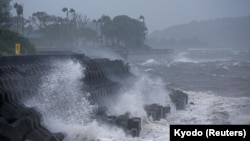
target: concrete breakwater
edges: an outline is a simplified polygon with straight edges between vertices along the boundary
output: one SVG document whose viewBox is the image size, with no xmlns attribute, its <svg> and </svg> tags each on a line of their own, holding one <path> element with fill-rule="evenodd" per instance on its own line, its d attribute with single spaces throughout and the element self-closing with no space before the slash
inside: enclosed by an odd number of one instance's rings
<svg viewBox="0 0 250 141">
<path fill-rule="evenodd" d="M 103 99 L 108 98 L 113 99 L 123 86 L 122 81 L 129 81 L 134 76 L 130 72 L 129 65 L 119 60 L 97 59 L 91 59 L 83 55 L 39 55 L 35 56 L 18 56 L 0 57 L 0 126 L 0 139 L 6 141 L 13 140 L 17 141 L 26 140 L 33 140 L 40 141 L 49 140 L 54 141 L 63 139 L 65 135 L 62 133 L 53 133 L 42 124 L 42 115 L 34 108 L 30 108 L 25 105 L 23 101 L 37 94 L 38 88 L 40 87 L 43 77 L 47 75 L 49 71 L 55 69 L 53 65 L 55 61 L 60 61 L 71 60 L 77 62 L 83 66 L 84 77 L 80 79 L 82 83 L 83 90 L 90 94 L 86 96 L 90 103 L 98 105 L 98 108 L 95 112 L 96 118 L 111 124 L 114 124 L 122 128 L 129 134 L 133 136 L 139 136 L 141 128 L 141 121 L 140 117 L 130 117 L 128 113 L 120 116 L 108 115 L 106 111 L 107 106 L 103 103 Z M 155 120 L 159 120 L 166 117 L 166 114 L 170 112 L 171 107 L 168 107 L 156 104 L 145 105 L 145 110 L 148 116 L 151 116 Z M 187 103 L 187 96 L 183 93 L 173 90 L 172 95 L 175 95 L 170 97 L 179 109 L 183 109 Z"/>
</svg>

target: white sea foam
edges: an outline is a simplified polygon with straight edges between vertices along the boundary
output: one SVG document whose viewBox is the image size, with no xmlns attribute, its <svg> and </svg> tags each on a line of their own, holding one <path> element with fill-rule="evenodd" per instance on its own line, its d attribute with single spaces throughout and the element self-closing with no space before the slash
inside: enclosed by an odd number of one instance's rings
<svg viewBox="0 0 250 141">
<path fill-rule="evenodd" d="M 246 97 L 227 97 L 219 96 L 211 92 L 193 92 L 189 91 L 188 93 L 187 91 L 189 98 L 189 102 L 195 103 L 193 104 L 188 104 L 186 108 L 186 110 L 181 111 L 177 111 L 174 113 L 170 114 L 168 118 L 167 119 L 170 123 L 177 124 L 239 124 L 244 122 L 244 124 L 248 124 L 250 120 L 249 112 L 247 112 L 250 108 L 250 98 Z M 244 120 L 239 122 L 236 121 L 240 119 L 241 119 L 244 118 Z"/>
<path fill-rule="evenodd" d="M 172 111 L 172 113 L 168 115 L 167 119 L 159 122 L 150 122 L 144 125 L 144 128 L 141 134 L 141 138 L 150 140 L 155 141 L 169 141 L 169 126 L 172 124 L 250 124 L 250 98 L 244 97 L 237 97 L 239 98 L 231 97 L 225 97 L 219 96 L 209 91 L 205 92 L 197 92 L 187 91 L 189 98 L 189 102 L 191 102 L 194 104 L 188 104 L 185 110 Z"/>
<path fill-rule="evenodd" d="M 188 63 L 198 63 L 198 61 L 194 60 L 189 57 L 188 56 L 188 52 L 181 52 L 177 54 L 174 56 L 174 58 L 173 62 L 177 62 Z"/>
<path fill-rule="evenodd" d="M 191 56 L 190 54 L 193 54 L 189 52 L 180 52 L 176 54 L 175 54 L 173 61 L 173 63 L 202 63 L 215 62 L 219 62 L 217 61 L 222 62 L 231 61 L 230 57 L 223 57 L 219 58 L 221 57 L 214 58 L 207 56 L 208 57 L 204 56 L 196 58 Z"/>
<path fill-rule="evenodd" d="M 171 112 L 165 120 L 154 122 L 147 120 L 143 123 L 143 128 L 140 137 L 134 138 L 126 135 L 123 130 L 112 125 L 105 125 L 90 119 L 91 112 L 95 107 L 91 106 L 85 98 L 84 93 L 81 88 L 83 84 L 80 79 L 84 77 L 82 72 L 84 68 L 78 63 L 69 60 L 65 62 L 56 62 L 53 70 L 45 77 L 37 95 L 25 103 L 28 105 L 37 107 L 42 114 L 47 127 L 54 132 L 61 132 L 66 133 L 65 141 L 80 141 L 84 140 L 89 141 L 169 141 L 169 125 L 174 124 L 250 124 L 250 118 L 249 112 L 250 106 L 250 98 L 244 97 L 225 97 L 219 96 L 211 92 L 199 92 L 187 91 L 189 99 L 193 104 L 188 104 L 185 110 L 175 111 L 173 107 Z M 145 112 L 142 106 L 146 104 L 158 103 L 164 105 L 170 103 L 165 86 L 161 79 L 152 77 L 149 75 L 138 71 L 132 70 L 136 77 L 132 87 L 120 94 L 119 99 L 114 103 L 113 108 L 108 110 L 118 115 L 129 111 L 134 116 L 145 117 Z"/>
<path fill-rule="evenodd" d="M 40 86 L 36 95 L 27 101 L 25 103 L 29 106 L 36 107 L 42 114 L 46 124 L 48 120 L 54 119 L 59 120 L 67 124 L 77 123 L 78 124 L 84 124 L 90 120 L 88 117 L 94 108 L 89 103 L 86 99 L 84 93 L 82 89 L 83 87 L 83 83 L 79 81 L 84 77 L 82 71 L 85 69 L 78 63 L 71 60 L 66 60 L 64 61 L 55 61 L 51 62 L 52 64 L 52 69 L 49 71 L 47 76 L 42 77 L 42 82 Z M 46 125 L 52 128 L 51 124 Z"/>
<path fill-rule="evenodd" d="M 140 64 L 143 66 L 155 66 L 160 65 L 160 62 L 154 59 L 149 59 L 144 62 Z"/>
<path fill-rule="evenodd" d="M 65 141 L 76 141 L 85 140 L 89 141 L 96 140 L 125 141 L 129 140 L 133 141 L 142 140 L 147 140 L 149 139 L 133 138 L 125 134 L 123 130 L 118 128 L 113 125 L 104 125 L 90 119 L 91 113 L 95 107 L 91 106 L 85 98 L 83 89 L 82 91 L 83 83 L 81 80 L 84 76 L 82 71 L 85 69 L 80 64 L 71 60 L 66 61 L 58 62 L 52 62 L 53 69 L 49 71 L 47 75 L 42 78 L 42 83 L 36 95 L 32 98 L 25 102 L 26 105 L 32 107 L 36 107 L 43 116 L 44 124 L 53 132 L 62 132 L 66 134 Z M 124 91 L 121 95 L 113 110 L 118 115 L 124 114 L 126 112 L 130 112 L 132 116 L 147 117 L 143 107 L 146 104 L 158 103 L 165 106 L 168 100 L 167 93 L 164 88 L 164 84 L 159 78 L 152 78 L 142 73 L 136 80 L 132 88 Z M 158 128 L 158 125 L 154 123 L 152 127 Z M 150 128 L 150 122 L 146 124 Z"/>
<path fill-rule="evenodd" d="M 165 83 L 159 78 L 153 77 L 151 77 L 147 74 L 140 72 L 140 73 L 135 70 L 132 72 L 137 76 L 132 83 L 131 87 L 122 91 L 122 92 L 118 94 L 118 99 L 115 101 L 113 103 L 108 109 L 110 114 L 115 115 L 121 115 L 126 113 L 127 112 L 131 114 L 131 116 L 140 117 L 145 117 L 146 115 L 144 108 L 145 105 L 149 105 L 154 103 L 159 104 L 163 106 L 170 105 L 172 104 L 169 97 L 168 92 L 165 87 Z"/>
</svg>

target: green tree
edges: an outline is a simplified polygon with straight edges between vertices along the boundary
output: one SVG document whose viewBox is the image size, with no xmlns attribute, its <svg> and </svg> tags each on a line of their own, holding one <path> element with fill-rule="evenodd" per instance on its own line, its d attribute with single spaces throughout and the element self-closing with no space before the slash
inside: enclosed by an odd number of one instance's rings
<svg viewBox="0 0 250 141">
<path fill-rule="evenodd" d="M 2 29 L 6 29 L 10 28 L 11 24 L 10 17 L 10 11 L 11 7 L 10 4 L 11 0 L 0 0 L 0 30 Z"/>
<path fill-rule="evenodd" d="M 30 16 L 30 21 L 32 22 L 36 29 L 37 27 L 40 31 L 43 27 L 44 28 L 48 25 L 50 18 L 49 20 L 49 15 L 45 12 L 41 12 L 40 11 L 33 13 L 31 18 Z"/>
<path fill-rule="evenodd" d="M 83 42 L 90 43 L 97 42 L 97 35 L 95 31 L 91 29 L 85 27 L 89 20 L 87 16 L 82 15 L 75 12 L 75 10 L 71 8 L 69 11 L 68 19 L 52 15 L 50 15 L 44 12 L 39 12 L 33 13 L 31 19 L 30 17 L 30 22 L 33 27 L 39 35 L 40 40 L 44 42 L 40 43 L 42 42 L 37 42 L 37 45 L 47 45 L 59 47 L 69 47 L 73 45 L 82 41 Z"/>
<path fill-rule="evenodd" d="M 82 15 L 77 13 L 76 16 L 76 27 L 77 29 L 84 28 L 85 28 L 85 27 L 89 21 L 89 19 L 86 15 Z"/>
<path fill-rule="evenodd" d="M 104 26 L 108 27 L 106 26 L 112 22 L 112 21 L 110 17 L 106 15 L 102 15 L 102 16 L 99 20 L 98 18 L 98 22 L 100 26 L 101 32 L 100 31 L 101 36 L 100 34 L 101 44 L 104 45 L 104 41 L 106 41 L 107 44 L 107 41 L 106 40 L 103 32 L 108 32 L 103 30 L 108 30 L 104 28 L 106 27 Z"/>
<path fill-rule="evenodd" d="M 95 18 L 92 22 L 95 24 L 95 29 L 97 35 L 98 33 L 98 22 Z"/>
<path fill-rule="evenodd" d="M 28 39 L 24 37 L 17 33 L 7 30 L 0 30 L 0 55 L 13 55 L 15 52 L 15 43 L 20 43 L 21 45 L 21 54 L 31 54 L 35 52 L 35 48 L 33 44 L 30 43 Z"/>
<path fill-rule="evenodd" d="M 112 20 L 107 17 L 102 17 L 101 20 L 101 32 L 104 37 L 106 45 L 125 46 L 123 47 L 132 48 L 138 48 L 145 47 L 145 37 L 147 29 L 145 25 L 145 23 L 138 21 L 140 20 L 134 19 L 133 19 L 125 15 L 121 15 L 113 18 L 113 20 Z"/>
<path fill-rule="evenodd" d="M 101 30 L 103 37 L 104 42 L 106 46 L 115 46 L 116 44 L 116 38 L 117 40 L 116 35 L 117 37 L 116 32 L 116 28 L 114 28 L 115 24 L 114 26 L 114 21 L 113 23 L 110 19 L 110 21 L 106 21 L 101 27 Z"/>
<path fill-rule="evenodd" d="M 141 19 L 143 23 L 145 27 L 146 27 L 145 21 L 145 17 L 142 15 L 140 15 L 139 17 L 140 21 Z M 148 33 L 147 29 L 146 29 L 145 34 L 145 43 L 147 47 L 147 39 Z"/>
<path fill-rule="evenodd" d="M 88 28 L 84 28 L 80 29 L 78 33 L 78 37 L 80 37 L 87 41 L 92 42 L 96 42 L 97 40 L 97 35 L 95 30 Z"/>
<path fill-rule="evenodd" d="M 50 45 L 60 47 L 67 47 L 72 45 L 72 44 L 75 40 L 75 36 L 73 32 L 72 33 L 72 29 L 71 25 L 67 24 L 54 23 L 47 26 L 43 29 L 41 33 L 43 34 L 43 39 L 44 37 L 45 41 L 48 41 Z"/>
</svg>

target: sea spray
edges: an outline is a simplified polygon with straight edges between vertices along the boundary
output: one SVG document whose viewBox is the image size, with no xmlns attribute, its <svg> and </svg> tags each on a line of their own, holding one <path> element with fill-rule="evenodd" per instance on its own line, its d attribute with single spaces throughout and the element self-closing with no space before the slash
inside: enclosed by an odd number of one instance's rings
<svg viewBox="0 0 250 141">
<path fill-rule="evenodd" d="M 117 141 L 117 140 L 121 141 L 125 141 L 130 140 L 128 139 L 132 137 L 127 137 L 124 131 L 123 130 L 112 125 L 102 124 L 99 123 L 95 121 L 93 121 L 87 125 L 83 126 L 77 125 L 73 125 L 65 127 L 67 130 L 67 132 L 68 136 L 63 140 L 66 141 L 106 141 Z"/>
<path fill-rule="evenodd" d="M 84 68 L 79 63 L 70 60 L 62 62 L 53 62 L 54 69 L 52 69 L 46 77 L 43 77 L 43 82 L 39 90 L 39 94 L 35 96 L 27 102 L 28 105 L 37 107 L 42 114 L 46 125 L 48 127 L 55 132 L 63 132 L 66 136 L 64 140 L 67 141 L 79 141 L 84 140 L 88 141 L 95 140 L 104 140 L 113 141 L 117 140 L 126 141 L 132 140 L 134 141 L 138 140 L 145 141 L 151 140 L 162 141 L 168 140 L 168 127 L 170 123 L 203 123 L 205 122 L 198 119 L 195 120 L 199 114 L 194 114 L 199 111 L 192 108 L 198 108 L 200 107 L 199 103 L 201 99 L 192 100 L 197 105 L 189 106 L 187 107 L 187 111 L 179 111 L 176 113 L 171 113 L 167 120 L 164 120 L 157 122 L 148 121 L 143 124 L 143 129 L 139 138 L 132 138 L 126 135 L 123 130 L 112 125 L 106 125 L 89 119 L 92 111 L 94 107 L 89 104 L 84 95 L 83 87 L 83 83 L 81 80 L 84 76 L 83 72 Z M 154 77 L 150 75 L 139 72 L 133 70 L 134 75 L 136 76 L 135 81 L 131 82 L 133 87 L 126 90 L 119 94 L 120 96 L 118 101 L 114 101 L 115 104 L 114 109 L 109 109 L 110 112 L 114 112 L 118 115 L 124 114 L 124 112 L 130 112 L 134 116 L 145 117 L 144 105 L 147 104 L 157 103 L 163 105 L 169 104 L 170 100 L 168 96 L 168 91 L 166 91 L 164 82 L 159 78 Z M 203 103 L 201 107 L 205 107 L 200 110 L 205 111 L 211 106 L 209 102 L 207 106 Z M 191 99 L 201 95 L 197 95 L 191 93 Z M 211 96 L 211 100 L 213 100 L 213 96 L 208 94 L 207 98 Z M 208 115 L 201 115 L 202 120 L 203 118 Z"/>
<path fill-rule="evenodd" d="M 129 112 L 132 117 L 145 117 L 146 115 L 146 111 L 144 110 L 144 106 L 147 105 L 154 104 L 158 104 L 163 106 L 167 106 L 172 105 L 172 103 L 169 97 L 168 92 L 166 89 L 165 84 L 161 79 L 156 77 L 152 77 L 145 73 L 139 72 L 136 71 L 138 70 L 133 70 L 133 72 L 136 77 L 137 78 L 134 78 L 133 82 L 129 82 L 130 84 L 128 88 L 121 91 L 118 95 L 117 99 L 114 101 L 112 103 L 108 109 L 109 114 L 114 115 L 122 115 Z"/>
<path fill-rule="evenodd" d="M 86 97 L 89 94 L 84 91 L 84 84 L 82 80 L 84 77 L 84 67 L 79 63 L 75 61 L 71 60 L 66 60 L 62 61 L 52 61 L 51 68 L 46 75 L 42 77 L 42 83 L 38 89 L 38 93 L 31 98 L 24 102 L 28 107 L 35 107 L 42 115 L 43 123 L 47 128 L 53 132 L 61 132 L 65 134 L 65 138 L 64 141 L 80 141 L 84 140 L 88 141 L 99 140 L 108 140 L 113 141 L 118 140 L 125 141 L 130 140 L 134 140 L 133 138 L 125 134 L 126 133 L 122 129 L 112 125 L 103 124 L 92 119 L 92 113 L 97 107 L 90 104 Z"/>
<path fill-rule="evenodd" d="M 189 57 L 189 53 L 187 52 L 181 52 L 177 53 L 174 57 L 174 58 L 173 62 L 177 62 L 188 63 L 197 63 L 199 62 L 192 59 Z"/>
<path fill-rule="evenodd" d="M 83 125 L 91 121 L 89 117 L 92 111 L 95 107 L 90 105 L 86 98 L 86 94 L 84 93 L 83 86 L 82 78 L 84 77 L 84 72 L 83 74 L 84 69 L 81 64 L 75 61 L 71 60 L 64 60 L 62 61 L 52 61 L 51 68 L 47 75 L 42 77 L 42 83 L 38 89 L 38 93 L 32 98 L 25 102 L 28 106 L 35 107 L 39 110 L 43 116 L 44 122 L 50 129 L 55 129 L 54 125 L 49 121 L 59 121 L 65 124 L 78 124 Z"/>
</svg>

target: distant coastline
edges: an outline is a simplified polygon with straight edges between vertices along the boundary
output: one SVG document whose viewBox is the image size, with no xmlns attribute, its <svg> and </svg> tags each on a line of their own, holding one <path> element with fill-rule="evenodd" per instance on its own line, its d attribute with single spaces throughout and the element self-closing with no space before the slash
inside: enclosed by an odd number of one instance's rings
<svg viewBox="0 0 250 141">
<path fill-rule="evenodd" d="M 188 23 L 190 24 L 185 24 L 173 26 L 164 30 L 154 32 L 149 35 L 149 42 L 150 46 L 157 48 L 172 48 L 195 47 L 212 47 L 212 46 L 216 47 L 220 46 L 221 47 L 236 47 L 234 46 L 243 47 L 248 47 L 250 43 L 249 36 L 250 38 L 250 14 L 249 16 L 234 18 L 230 17 L 226 18 L 214 19 L 199 21 L 195 21 Z"/>
</svg>

